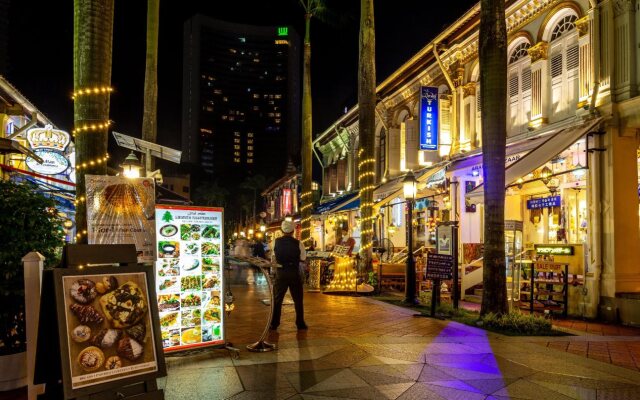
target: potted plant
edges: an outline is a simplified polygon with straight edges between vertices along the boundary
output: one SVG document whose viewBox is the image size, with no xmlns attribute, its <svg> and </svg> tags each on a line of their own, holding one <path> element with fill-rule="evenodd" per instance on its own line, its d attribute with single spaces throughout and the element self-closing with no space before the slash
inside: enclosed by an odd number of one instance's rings
<svg viewBox="0 0 640 400">
<path fill-rule="evenodd" d="M 26 345 L 24 303 L 24 287 L 22 258 L 31 251 L 39 251 L 46 259 L 45 266 L 52 266 L 58 261 L 64 235 L 54 200 L 37 192 L 35 186 L 30 184 L 17 184 L 10 181 L 0 181 L 0 236 L 3 242 L 0 248 L 0 310 L 0 392 L 26 385 Z"/>
</svg>

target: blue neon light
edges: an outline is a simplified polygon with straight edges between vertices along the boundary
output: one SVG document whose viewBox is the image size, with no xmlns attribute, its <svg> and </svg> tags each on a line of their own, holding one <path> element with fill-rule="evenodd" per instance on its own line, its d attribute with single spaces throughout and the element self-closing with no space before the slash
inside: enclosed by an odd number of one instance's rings
<svg viewBox="0 0 640 400">
<path fill-rule="evenodd" d="M 439 121 L 438 92 L 438 87 L 421 87 L 420 108 L 420 150 L 428 150 L 433 151 L 438 150 L 438 135 L 439 129 L 438 125 Z"/>
</svg>

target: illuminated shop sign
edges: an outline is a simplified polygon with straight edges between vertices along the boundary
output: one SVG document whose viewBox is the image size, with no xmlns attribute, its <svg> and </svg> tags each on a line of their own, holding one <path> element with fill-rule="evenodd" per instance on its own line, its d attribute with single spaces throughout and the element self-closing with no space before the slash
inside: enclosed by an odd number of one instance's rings
<svg viewBox="0 0 640 400">
<path fill-rule="evenodd" d="M 283 189 L 282 197 L 283 207 L 282 206 L 283 215 L 288 215 L 292 213 L 292 193 L 291 189 Z"/>
<path fill-rule="evenodd" d="M 537 254 L 546 255 L 575 255 L 574 246 L 550 245 L 535 245 L 535 249 Z"/>
<path fill-rule="evenodd" d="M 43 128 L 37 128 L 29 129 L 26 134 L 27 140 L 31 149 L 33 150 L 35 154 L 42 158 L 43 162 L 41 163 L 30 157 L 26 157 L 26 165 L 33 171 L 45 175 L 55 175 L 63 173 L 70 167 L 70 163 L 64 152 L 70 142 L 70 135 L 65 131 L 54 129 L 51 125 L 47 125 Z"/>
<path fill-rule="evenodd" d="M 420 108 L 420 150 L 426 150 L 433 151 L 438 150 L 438 87 L 421 87 Z"/>
<path fill-rule="evenodd" d="M 288 27 L 278 27 L 277 30 L 278 36 L 288 36 Z"/>
<path fill-rule="evenodd" d="M 527 209 L 536 209 L 552 207 L 557 207 L 561 206 L 561 196 L 549 196 L 551 197 L 538 198 L 527 200 Z"/>
</svg>

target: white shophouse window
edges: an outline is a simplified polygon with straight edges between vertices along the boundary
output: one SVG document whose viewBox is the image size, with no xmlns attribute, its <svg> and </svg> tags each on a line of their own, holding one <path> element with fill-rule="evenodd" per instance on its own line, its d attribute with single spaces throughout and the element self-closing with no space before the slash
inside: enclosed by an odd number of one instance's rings
<svg viewBox="0 0 640 400">
<path fill-rule="evenodd" d="M 567 10 L 563 13 L 559 12 L 549 36 L 549 66 L 551 86 L 551 107 L 550 118 L 557 120 L 565 118 L 575 113 L 578 100 L 579 57 L 578 34 L 575 24 L 578 17 L 573 10 Z"/>
<path fill-rule="evenodd" d="M 526 38 L 519 38 L 510 47 L 509 55 L 508 76 L 508 126 L 509 134 L 512 135 L 522 132 L 527 126 L 530 120 L 531 110 L 531 65 L 528 50 L 531 46 Z"/>
<path fill-rule="evenodd" d="M 401 198 L 396 198 L 391 201 L 392 206 L 391 207 L 391 221 L 394 226 L 398 227 L 403 225 L 404 213 L 404 203 Z"/>
</svg>

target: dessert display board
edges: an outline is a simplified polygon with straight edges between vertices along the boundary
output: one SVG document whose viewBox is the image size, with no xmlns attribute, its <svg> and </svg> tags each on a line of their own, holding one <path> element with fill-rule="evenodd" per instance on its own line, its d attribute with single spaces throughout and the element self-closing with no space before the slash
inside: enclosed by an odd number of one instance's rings
<svg viewBox="0 0 640 400">
<path fill-rule="evenodd" d="M 167 352 L 183 350 L 204 346 L 224 345 L 224 284 L 223 265 L 224 259 L 223 208 L 182 206 L 156 205 L 156 249 L 158 258 L 156 262 L 157 302 L 160 315 L 160 321 L 163 349 Z"/>
<path fill-rule="evenodd" d="M 165 375 L 165 369 L 159 333 L 153 276 L 147 268 L 137 267 L 92 267 L 81 270 L 60 269 L 55 271 L 55 285 L 63 378 L 65 398 L 74 398 L 115 388 Z"/>
<path fill-rule="evenodd" d="M 86 184 L 87 235 L 89 244 L 135 244 L 139 263 L 151 263 L 155 262 L 154 246 L 155 238 L 154 219 L 155 191 L 154 180 L 150 178 L 129 178 L 122 176 L 86 175 Z"/>
</svg>

